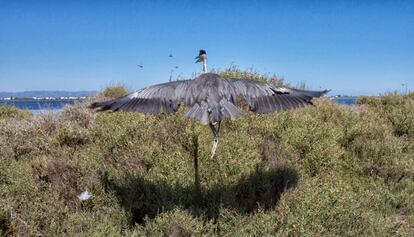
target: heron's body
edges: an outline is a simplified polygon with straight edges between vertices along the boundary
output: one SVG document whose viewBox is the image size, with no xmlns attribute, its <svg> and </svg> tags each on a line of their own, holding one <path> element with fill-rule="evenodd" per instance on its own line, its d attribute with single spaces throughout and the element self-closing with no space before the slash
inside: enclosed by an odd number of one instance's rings
<svg viewBox="0 0 414 237">
<path fill-rule="evenodd" d="M 206 73 L 201 75 L 190 84 L 189 91 L 197 91 L 201 92 L 188 98 L 189 105 L 196 104 L 193 110 L 190 110 L 187 115 L 196 119 L 205 124 L 208 121 L 206 120 L 209 116 L 209 123 L 214 124 L 220 122 L 223 114 L 227 117 L 232 118 L 235 118 L 242 113 L 239 111 L 233 111 L 228 108 L 230 102 L 233 106 L 235 103 L 236 93 L 230 82 L 226 78 L 221 78 L 218 74 L 212 73 Z M 198 105 L 202 109 L 202 117 L 196 117 L 201 115 L 197 113 Z"/>
</svg>

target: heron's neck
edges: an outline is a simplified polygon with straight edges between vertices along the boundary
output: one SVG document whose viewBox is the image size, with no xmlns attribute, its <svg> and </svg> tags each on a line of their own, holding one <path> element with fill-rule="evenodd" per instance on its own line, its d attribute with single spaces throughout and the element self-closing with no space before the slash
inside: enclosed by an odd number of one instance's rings
<svg viewBox="0 0 414 237">
<path fill-rule="evenodd" d="M 207 63 L 207 59 L 204 59 L 203 62 L 203 73 L 207 73 L 208 71 Z"/>
</svg>

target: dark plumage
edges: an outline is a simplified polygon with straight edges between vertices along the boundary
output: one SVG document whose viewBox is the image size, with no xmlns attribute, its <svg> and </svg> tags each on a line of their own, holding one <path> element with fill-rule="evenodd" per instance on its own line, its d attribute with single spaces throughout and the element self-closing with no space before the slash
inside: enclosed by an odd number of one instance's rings
<svg viewBox="0 0 414 237">
<path fill-rule="evenodd" d="M 302 107 L 311 103 L 311 99 L 315 97 L 319 97 L 329 91 L 310 91 L 278 87 L 265 83 L 251 80 L 223 78 L 217 74 L 213 73 L 205 73 L 192 80 L 187 80 L 170 82 L 156 85 L 141 89 L 127 96 L 108 101 L 92 103 L 92 108 L 100 108 L 101 110 L 124 111 L 148 113 L 152 114 L 169 113 L 176 112 L 181 103 L 190 108 L 185 115 L 197 120 L 204 124 L 214 124 L 220 122 L 223 117 L 233 119 L 243 114 L 236 104 L 237 98 L 241 98 L 245 100 L 249 106 L 250 110 L 256 113 L 269 113 L 277 111 Z"/>
</svg>

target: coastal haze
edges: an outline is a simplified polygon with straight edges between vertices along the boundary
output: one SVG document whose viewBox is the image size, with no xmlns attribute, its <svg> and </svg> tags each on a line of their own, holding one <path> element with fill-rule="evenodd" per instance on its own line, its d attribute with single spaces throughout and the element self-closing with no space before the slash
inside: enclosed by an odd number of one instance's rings
<svg viewBox="0 0 414 237">
<path fill-rule="evenodd" d="M 96 91 L 48 91 L 44 90 L 46 91 L 33 91 L 11 92 L 0 92 L 0 99 L 9 98 L 58 98 L 65 97 L 67 98 L 72 97 L 76 98 L 83 97 L 95 96 L 98 92 Z"/>
<path fill-rule="evenodd" d="M 84 102 L 87 98 L 96 96 L 95 95 L 99 92 L 95 91 L 26 91 L 22 92 L 0 92 L 0 106 L 11 106 L 16 107 L 20 109 L 28 110 L 35 114 L 38 114 L 50 112 L 58 112 L 66 106 L 75 105 L 75 104 Z"/>
</svg>

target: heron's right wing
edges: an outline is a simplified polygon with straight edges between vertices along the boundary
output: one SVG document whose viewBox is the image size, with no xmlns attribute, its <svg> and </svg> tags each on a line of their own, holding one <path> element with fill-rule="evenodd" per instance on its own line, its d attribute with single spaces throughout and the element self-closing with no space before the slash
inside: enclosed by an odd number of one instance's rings
<svg viewBox="0 0 414 237">
<path fill-rule="evenodd" d="M 302 107 L 311 103 L 312 98 L 319 97 L 327 93 L 329 90 L 319 91 L 312 91 L 281 87 L 277 87 L 270 84 L 252 80 L 240 79 L 228 79 L 233 86 L 234 89 L 237 96 L 241 96 L 249 105 L 251 111 L 258 113 L 271 113 L 271 112 Z"/>
<path fill-rule="evenodd" d="M 129 95 L 111 100 L 100 102 L 96 102 L 91 105 L 91 108 L 98 108 L 102 110 L 123 111 L 149 113 L 151 114 L 170 113 L 177 111 L 181 100 L 185 97 L 186 91 L 191 80 L 182 80 L 180 81 L 175 81 L 151 86 L 137 91 Z"/>
</svg>

